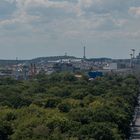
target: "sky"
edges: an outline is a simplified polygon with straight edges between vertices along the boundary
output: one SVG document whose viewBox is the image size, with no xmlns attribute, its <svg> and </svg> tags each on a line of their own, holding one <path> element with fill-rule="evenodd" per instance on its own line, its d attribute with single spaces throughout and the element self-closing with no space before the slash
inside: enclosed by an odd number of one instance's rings
<svg viewBox="0 0 140 140">
<path fill-rule="evenodd" d="M 120 58 L 130 58 L 131 49 L 136 49 L 136 53 L 140 53 L 140 0 L 0 0 L 0 59 L 16 59 L 17 56 L 20 59 L 29 59 L 37 57 L 45 56 L 49 56 L 64 55 L 66 51 L 69 56 L 83 57 L 83 46 L 86 46 L 86 54 L 87 58 L 101 57 Z"/>
</svg>

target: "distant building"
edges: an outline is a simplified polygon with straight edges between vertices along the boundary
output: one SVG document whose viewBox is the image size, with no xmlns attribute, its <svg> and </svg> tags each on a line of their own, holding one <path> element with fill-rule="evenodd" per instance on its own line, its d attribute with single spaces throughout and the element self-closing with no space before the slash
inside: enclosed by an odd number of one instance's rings
<svg viewBox="0 0 140 140">
<path fill-rule="evenodd" d="M 55 64 L 54 64 L 53 68 L 55 72 L 62 72 L 66 71 L 69 72 L 73 72 L 74 70 L 74 66 L 70 63 L 57 63 Z"/>
<path fill-rule="evenodd" d="M 12 69 L 0 69 L 0 77 L 12 77 Z"/>
<path fill-rule="evenodd" d="M 140 59 L 140 52 L 137 57 L 137 59 Z"/>
<path fill-rule="evenodd" d="M 102 68 L 105 70 L 117 70 L 118 68 L 117 63 L 107 63 L 109 64 L 105 64 L 107 65 Z"/>
<path fill-rule="evenodd" d="M 29 64 L 31 65 L 25 64 L 17 64 L 19 65 L 15 65 L 13 69 L 13 77 L 18 80 L 27 80 L 34 77 L 36 74 L 37 76 L 37 68 L 35 64 Z"/>
<path fill-rule="evenodd" d="M 140 52 L 136 58 L 136 63 L 139 64 L 140 64 Z"/>
</svg>

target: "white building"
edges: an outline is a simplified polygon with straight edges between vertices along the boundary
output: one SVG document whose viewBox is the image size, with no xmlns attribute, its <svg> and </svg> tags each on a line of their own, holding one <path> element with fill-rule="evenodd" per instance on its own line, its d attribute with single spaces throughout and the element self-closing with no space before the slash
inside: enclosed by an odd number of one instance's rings
<svg viewBox="0 0 140 140">
<path fill-rule="evenodd" d="M 117 63 L 108 63 L 107 65 L 102 68 L 105 70 L 117 70 L 118 68 Z"/>
</svg>

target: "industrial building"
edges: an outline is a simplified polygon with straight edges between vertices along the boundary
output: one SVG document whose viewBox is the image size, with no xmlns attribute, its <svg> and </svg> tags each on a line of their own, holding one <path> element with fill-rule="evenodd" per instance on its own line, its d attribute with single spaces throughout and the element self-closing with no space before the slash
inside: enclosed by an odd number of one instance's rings
<svg viewBox="0 0 140 140">
<path fill-rule="evenodd" d="M 117 63 L 110 63 L 106 64 L 103 68 L 105 70 L 117 70 L 118 68 Z"/>
</svg>

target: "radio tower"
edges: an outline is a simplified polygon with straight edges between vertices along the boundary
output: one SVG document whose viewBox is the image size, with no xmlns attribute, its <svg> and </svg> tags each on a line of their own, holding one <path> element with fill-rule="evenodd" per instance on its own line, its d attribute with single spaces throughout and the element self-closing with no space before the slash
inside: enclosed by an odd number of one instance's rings
<svg viewBox="0 0 140 140">
<path fill-rule="evenodd" d="M 83 59 L 85 60 L 86 58 L 86 47 L 85 46 L 83 47 L 84 51 Z"/>
</svg>

